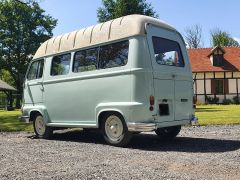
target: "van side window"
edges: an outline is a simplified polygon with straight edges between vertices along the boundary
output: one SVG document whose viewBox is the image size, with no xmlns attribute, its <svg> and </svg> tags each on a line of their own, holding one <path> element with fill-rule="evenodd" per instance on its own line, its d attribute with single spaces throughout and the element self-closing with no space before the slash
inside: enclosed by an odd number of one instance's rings
<svg viewBox="0 0 240 180">
<path fill-rule="evenodd" d="M 158 37 L 152 37 L 155 58 L 157 63 L 161 65 L 167 65 L 171 66 L 184 67 L 184 62 L 179 44 L 177 42 L 170 40 Z"/>
<path fill-rule="evenodd" d="M 60 55 L 53 57 L 52 62 L 51 71 L 51 75 L 54 76 L 60 75 L 64 75 L 68 74 L 70 67 L 71 55 L 70 53 L 68 54 Z"/>
<path fill-rule="evenodd" d="M 35 61 L 31 64 L 27 77 L 28 81 L 29 80 L 39 79 L 42 78 L 43 72 L 44 60 L 37 60 L 39 61 Z"/>
<path fill-rule="evenodd" d="M 91 48 L 93 49 L 83 50 L 79 51 L 75 53 L 73 65 L 73 72 L 81 72 L 95 70 L 97 69 L 98 51 L 98 48 Z"/>
<path fill-rule="evenodd" d="M 122 66 L 126 65 L 128 60 L 129 42 L 127 41 L 121 41 L 123 42 L 112 43 L 114 44 L 107 45 L 100 47 L 99 56 L 99 69 L 103 69 L 115 67 Z"/>
</svg>

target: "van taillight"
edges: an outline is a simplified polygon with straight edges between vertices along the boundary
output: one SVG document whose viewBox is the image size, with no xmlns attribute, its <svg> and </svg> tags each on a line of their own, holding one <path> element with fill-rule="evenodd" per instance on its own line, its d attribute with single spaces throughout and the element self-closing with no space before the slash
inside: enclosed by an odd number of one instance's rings
<svg viewBox="0 0 240 180">
<path fill-rule="evenodd" d="M 150 106 L 149 110 L 152 111 L 154 110 L 154 107 L 153 107 L 155 103 L 155 99 L 154 96 L 150 96 L 149 98 Z"/>
<path fill-rule="evenodd" d="M 150 101 L 150 105 L 153 106 L 155 102 L 154 96 L 150 96 L 149 101 Z"/>
</svg>

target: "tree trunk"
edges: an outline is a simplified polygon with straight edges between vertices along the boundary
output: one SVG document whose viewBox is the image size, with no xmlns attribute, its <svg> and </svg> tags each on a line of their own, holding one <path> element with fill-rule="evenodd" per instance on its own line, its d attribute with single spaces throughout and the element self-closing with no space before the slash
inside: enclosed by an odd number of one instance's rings
<svg viewBox="0 0 240 180">
<path fill-rule="evenodd" d="M 16 85 L 17 90 L 16 101 L 16 108 L 19 109 L 21 108 L 22 92 L 22 88 L 23 88 L 21 83 L 19 81 Z"/>
</svg>

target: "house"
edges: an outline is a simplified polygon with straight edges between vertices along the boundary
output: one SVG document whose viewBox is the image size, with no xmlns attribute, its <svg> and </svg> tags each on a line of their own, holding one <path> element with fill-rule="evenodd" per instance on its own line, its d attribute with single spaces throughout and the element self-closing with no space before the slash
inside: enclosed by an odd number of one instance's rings
<svg viewBox="0 0 240 180">
<path fill-rule="evenodd" d="M 13 87 L 9 85 L 5 82 L 1 80 L 0 81 L 0 108 L 8 108 L 8 106 L 12 106 L 13 100 L 12 92 L 17 90 Z"/>
<path fill-rule="evenodd" d="M 235 100 L 235 102 L 239 99 L 240 87 L 240 48 L 234 47 L 223 47 L 218 46 L 213 48 L 206 48 L 190 49 L 188 50 L 190 61 L 192 66 L 194 86 L 194 93 L 198 103 L 204 103 L 213 101 L 217 103 L 221 103 L 225 101 L 225 102 L 231 100 L 231 101 Z"/>
</svg>

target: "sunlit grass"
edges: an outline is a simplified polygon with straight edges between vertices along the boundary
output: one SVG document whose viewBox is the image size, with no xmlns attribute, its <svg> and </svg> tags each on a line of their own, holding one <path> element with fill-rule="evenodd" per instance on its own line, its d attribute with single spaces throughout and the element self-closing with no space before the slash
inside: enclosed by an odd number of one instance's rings
<svg viewBox="0 0 240 180">
<path fill-rule="evenodd" d="M 199 119 L 199 124 L 202 125 L 229 125 L 240 124 L 240 105 L 198 105 L 196 111 L 196 115 Z M 27 124 L 23 122 L 19 122 L 18 118 L 21 114 L 20 110 L 10 111 L 6 111 L 0 110 L 0 132 L 3 131 L 7 132 L 16 131 L 33 131 L 32 124 L 32 123 Z"/>
<path fill-rule="evenodd" d="M 0 132 L 5 131 L 5 132 L 16 131 L 33 131 L 32 128 L 32 123 L 27 124 L 23 122 L 20 122 L 18 118 L 21 114 L 20 110 L 10 111 L 6 111 L 0 110 Z"/>
<path fill-rule="evenodd" d="M 227 125 L 240 124 L 240 105 L 198 105 L 196 111 L 196 115 L 199 119 L 200 126 L 201 125 Z"/>
</svg>

